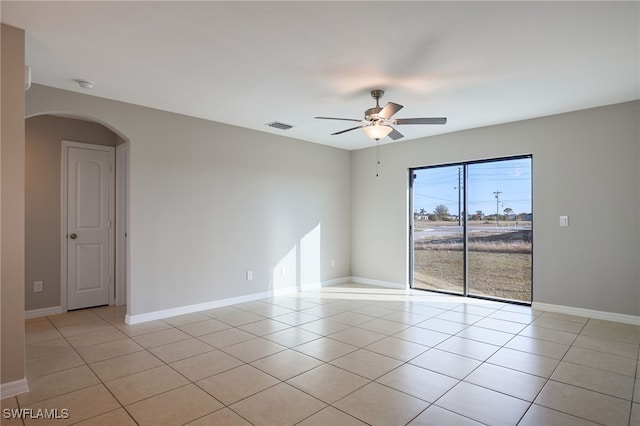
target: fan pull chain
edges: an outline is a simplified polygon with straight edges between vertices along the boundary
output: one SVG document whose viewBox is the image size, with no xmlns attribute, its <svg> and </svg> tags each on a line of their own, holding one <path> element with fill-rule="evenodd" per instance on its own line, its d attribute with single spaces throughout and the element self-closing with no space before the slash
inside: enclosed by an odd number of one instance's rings
<svg viewBox="0 0 640 426">
<path fill-rule="evenodd" d="M 380 157 L 379 150 L 379 143 L 376 139 L 376 177 L 379 177 Z"/>
</svg>

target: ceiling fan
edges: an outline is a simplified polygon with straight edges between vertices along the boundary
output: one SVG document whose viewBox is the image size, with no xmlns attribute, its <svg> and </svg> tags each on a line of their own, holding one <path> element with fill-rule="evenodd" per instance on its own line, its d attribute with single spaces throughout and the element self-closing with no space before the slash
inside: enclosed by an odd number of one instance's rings
<svg viewBox="0 0 640 426">
<path fill-rule="evenodd" d="M 401 139 L 404 135 L 397 131 L 392 125 L 421 124 L 446 124 L 448 118 L 444 117 L 433 117 L 394 119 L 390 118 L 404 106 L 389 101 L 384 107 L 380 107 L 379 100 L 384 96 L 384 90 L 371 90 L 371 95 L 376 101 L 376 106 L 365 111 L 363 120 L 345 118 L 323 117 L 315 117 L 316 119 L 337 120 L 359 122 L 359 126 L 354 127 L 333 133 L 331 135 L 339 135 L 357 129 L 362 128 L 366 135 L 372 139 L 378 140 L 387 136 L 394 140 Z"/>
</svg>

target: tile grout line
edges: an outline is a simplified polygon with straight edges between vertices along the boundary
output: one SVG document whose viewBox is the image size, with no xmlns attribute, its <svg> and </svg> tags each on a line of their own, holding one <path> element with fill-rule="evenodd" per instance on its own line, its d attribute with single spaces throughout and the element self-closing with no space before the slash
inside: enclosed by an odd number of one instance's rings
<svg viewBox="0 0 640 426">
<path fill-rule="evenodd" d="M 188 383 L 181 386 L 164 391 L 157 394 L 151 395 L 139 400 L 132 402 L 130 405 L 136 404 L 149 399 L 168 393 L 172 391 L 192 385 L 204 392 L 213 398 L 221 404 L 222 404 L 222 407 L 207 413 L 200 418 L 202 418 L 221 410 L 225 408 L 229 409 L 244 419 L 241 414 L 236 412 L 227 405 L 220 401 L 204 389 L 197 384 L 196 381 L 193 381 L 174 368 L 168 363 L 162 359 L 158 357 L 149 350 L 152 348 L 147 348 L 141 345 L 140 346 L 144 348 L 142 349 L 146 352 L 157 359 L 165 366 L 170 368 L 186 380 Z M 103 382 L 104 385 L 120 405 L 127 413 L 135 423 L 139 425 L 139 423 L 133 415 L 127 408 L 127 406 L 123 405 L 120 401 Z M 163 321 L 171 327 L 160 331 L 171 329 L 182 331 L 175 325 Z M 218 372 L 217 375 L 230 370 L 238 367 L 232 367 L 232 368 Z M 208 345 L 212 347 L 212 351 L 204 352 L 206 353 L 211 352 L 215 350 L 219 350 L 221 349 Z M 180 361 L 186 359 L 192 358 L 199 355 L 193 355 L 193 356 L 185 358 L 176 361 L 174 362 Z M 151 367 L 153 368 L 146 369 L 133 374 L 150 370 L 158 367 Z M 199 340 L 196 336 L 188 335 L 192 338 Z M 243 365 L 249 365 L 241 360 L 237 360 L 243 363 Z M 144 333 L 141 335 L 148 334 L 155 332 L 153 331 L 149 333 Z M 230 328 L 238 328 L 236 327 L 230 325 Z M 206 377 L 199 380 L 205 380 L 208 377 Z M 165 346 L 163 345 L 159 345 L 155 347 Z M 228 355 L 234 357 L 230 354 L 226 354 Z M 191 421 L 197 420 L 196 418 Z M 181 325 L 186 325 L 185 323 Z M 171 344 L 170 342 L 166 344 Z M 126 356 L 125 354 L 121 356 Z M 113 359 L 118 357 L 113 357 Z M 213 376 L 208 376 L 209 377 Z"/>
<path fill-rule="evenodd" d="M 129 417 L 137 425 L 141 425 L 138 421 L 127 408 L 116 396 L 113 392 L 91 366 L 82 356 L 83 355 L 78 354 L 83 360 L 93 373 L 98 379 L 102 385 L 106 390 L 118 404 L 120 407 Z M 145 352 L 149 353 L 149 351 L 141 345 L 140 345 L 130 336 L 123 332 L 127 337 L 127 338 L 139 345 Z M 125 354 L 105 359 L 97 362 L 108 361 L 119 357 L 120 356 L 125 356 L 130 354 Z M 107 413 L 102 413 L 84 420 L 98 417 Z M 109 322 L 110 325 L 115 329 L 121 332 L 115 325 Z M 151 352 L 150 355 L 156 357 Z M 115 409 L 108 412 L 118 410 Z M 152 368 L 143 371 L 147 371 L 153 368 Z"/>
<path fill-rule="evenodd" d="M 294 328 L 299 329 L 316 334 L 318 334 L 318 337 L 298 344 L 297 341 L 294 346 L 282 345 L 285 348 L 272 354 L 266 355 L 250 362 L 239 360 L 242 364 L 239 366 L 233 367 L 223 371 L 218 372 L 210 376 L 204 377 L 206 378 L 211 377 L 241 366 L 249 366 L 255 368 L 262 372 L 274 378 L 279 382 L 262 390 L 247 396 L 240 400 L 234 402 L 234 404 L 249 397 L 283 383 L 292 386 L 286 382 L 323 365 L 329 365 L 342 370 L 365 378 L 367 382 L 358 388 L 352 391 L 348 394 L 341 397 L 338 401 L 343 399 L 366 386 L 374 382 L 377 384 L 412 397 L 415 398 L 420 399 L 410 394 L 381 383 L 377 382 L 377 380 L 386 375 L 407 364 L 414 365 L 409 363 L 416 358 L 430 351 L 445 342 L 451 340 L 452 337 L 458 337 L 462 339 L 467 339 L 472 341 L 476 341 L 487 344 L 486 342 L 459 336 L 460 333 L 479 322 L 481 319 L 469 324 L 465 322 L 461 323 L 456 321 L 445 318 L 438 318 L 442 315 L 448 312 L 455 312 L 464 315 L 464 312 L 456 310 L 464 304 L 455 304 L 454 306 L 450 307 L 442 312 L 427 317 L 423 320 L 414 324 L 408 324 L 405 322 L 390 320 L 386 320 L 389 321 L 396 322 L 405 326 L 404 330 L 414 327 L 421 328 L 425 330 L 433 331 L 435 330 L 424 329 L 418 325 L 422 323 L 435 318 L 442 321 L 446 321 L 457 324 L 461 324 L 465 326 L 462 330 L 452 334 L 448 332 L 444 334 L 449 335 L 442 341 L 433 346 L 425 346 L 427 349 L 407 360 L 394 358 L 367 348 L 376 343 L 389 338 L 399 338 L 395 336 L 402 331 L 399 331 L 392 334 L 380 333 L 381 337 L 374 341 L 370 342 L 363 346 L 357 346 L 354 350 L 340 356 L 332 360 L 326 361 L 319 359 L 298 350 L 296 348 L 307 343 L 309 343 L 322 338 L 330 339 L 342 343 L 346 343 L 328 336 L 339 332 L 335 332 L 328 335 L 315 333 L 300 327 L 307 323 L 306 322 L 302 322 L 294 324 L 285 323 L 288 327 L 286 329 L 275 331 L 260 335 L 250 332 L 246 332 L 254 336 L 250 339 L 261 339 L 278 344 L 277 342 L 266 338 L 265 337 L 280 331 L 289 330 Z M 318 360 L 321 364 L 309 370 L 307 370 L 285 380 L 282 380 L 259 368 L 251 365 L 251 363 L 267 357 L 272 356 L 288 350 L 290 350 Z M 367 378 L 347 369 L 331 364 L 331 362 L 348 355 L 359 350 L 364 350 L 380 356 L 391 358 L 402 362 L 401 364 L 373 379 Z M 559 360 L 535 353 L 515 348 L 508 348 L 517 351 L 556 360 L 557 362 L 550 374 L 549 377 L 543 377 L 545 382 L 531 402 L 522 399 L 502 392 L 493 390 L 480 385 L 475 385 L 477 386 L 515 398 L 526 401 L 529 405 L 520 418 L 521 421 L 534 404 L 539 395 L 551 380 L 551 377 L 555 372 L 566 357 L 570 349 L 574 347 L 577 340 L 583 333 L 587 324 L 591 319 L 587 319 L 587 321 L 583 323 L 578 333 L 571 333 L 576 335 L 572 340 L 567 350 Z M 376 332 L 360 326 L 362 325 L 379 319 L 383 319 L 384 316 L 397 312 L 402 312 L 411 315 L 413 311 L 402 309 L 393 309 L 393 311 L 380 316 L 371 315 L 366 313 L 356 312 L 368 306 L 375 306 L 379 304 L 375 301 L 368 301 L 367 303 L 359 304 L 361 303 L 356 304 L 355 307 L 343 312 L 333 314 L 324 316 L 320 316 L 311 322 L 322 320 L 327 320 L 336 321 L 331 319 L 331 318 L 343 313 L 351 313 L 359 315 L 365 315 L 371 317 L 371 318 L 361 323 L 354 324 L 342 323 L 348 327 L 344 330 L 357 329 Z M 504 348 L 518 336 L 526 337 L 535 340 L 556 343 L 545 339 L 540 339 L 536 337 L 524 336 L 520 334 L 529 326 L 534 326 L 534 321 L 542 317 L 546 312 L 542 310 L 542 313 L 534 317 L 529 323 L 525 324 L 525 327 L 517 333 L 508 333 L 512 335 L 506 342 L 501 345 L 495 345 L 492 343 L 488 343 L 497 347 L 498 349 L 492 354 L 494 354 L 499 350 Z M 78 351 L 77 348 L 70 343 L 67 336 L 65 336 L 60 333 L 65 341 L 71 347 L 84 363 L 98 379 L 103 386 L 105 387 L 118 403 L 133 420 L 137 422 L 129 412 L 111 392 L 100 377 L 96 373 L 92 367 Z M 196 323 L 201 321 L 196 321 L 194 322 L 175 325 L 173 324 L 167 323 L 171 329 L 181 331 L 189 335 L 189 339 L 193 338 L 213 348 L 212 350 L 218 350 L 236 359 L 232 354 L 225 352 L 223 348 L 216 347 L 205 342 L 199 338 L 203 336 L 196 336 L 178 328 L 183 326 Z M 144 351 L 160 361 L 164 365 L 168 366 L 178 373 L 189 382 L 183 386 L 188 386 L 189 384 L 193 384 L 198 388 L 217 400 L 215 397 L 207 392 L 196 383 L 196 381 L 192 381 L 175 369 L 168 363 L 159 358 L 151 352 L 151 348 L 147 348 L 140 345 Z M 494 355 L 490 355 L 487 359 L 481 360 L 458 354 L 455 352 L 450 352 L 446 350 L 440 349 L 448 353 L 466 357 L 481 362 L 461 379 L 454 378 L 457 382 L 451 389 L 462 382 L 481 366 L 485 364 L 494 365 L 488 362 L 488 359 Z M 263 317 L 254 321 L 250 321 L 242 324 L 234 325 L 226 323 L 232 329 L 234 330 L 245 331 L 238 327 L 267 319 L 269 320 L 278 321 L 277 316 L 264 316 L 264 314 L 259 314 L 248 309 L 243 311 Z M 313 416 L 327 407 L 332 407 L 352 417 L 357 418 L 351 414 L 338 409 L 339 408 L 333 406 L 337 401 L 331 404 L 326 403 L 300 389 L 294 387 L 294 388 L 311 397 L 323 403 L 325 407 L 309 415 L 302 420 L 301 421 Z M 324 305 L 330 305 L 331 301 L 325 304 L 317 304 L 314 306 L 309 306 L 292 311 L 292 313 L 304 313 L 305 310 L 317 308 Z M 103 321 L 107 323 L 114 329 L 121 332 L 111 321 L 95 312 L 91 312 Z M 426 408 L 416 415 L 417 418 L 423 411 L 436 404 L 437 401 L 449 391 L 447 391 L 433 402 L 422 400 L 428 404 Z M 496 313 L 501 311 L 507 306 L 503 306 L 483 316 L 479 315 L 482 319 L 489 318 Z M 431 305 L 439 303 L 432 301 L 418 301 L 414 303 L 422 304 L 427 308 Z M 634 377 L 634 383 L 638 382 L 638 368 L 640 357 L 640 353 L 636 360 L 636 377 Z M 238 415 L 243 418 L 241 414 L 236 412 L 227 405 L 223 403 L 220 409 L 227 408 Z M 518 324 L 522 324 L 521 322 L 515 321 L 510 321 L 509 319 L 497 318 L 494 317 L 495 320 L 512 322 Z M 615 396 L 585 388 L 582 388 L 593 392 L 600 393 L 607 396 L 615 397 Z M 59 333 L 59 328 L 48 318 L 47 319 Z M 121 356 L 125 356 L 128 354 L 124 354 L 105 359 L 100 361 L 105 361 L 109 359 L 113 359 Z M 490 329 L 479 326 L 475 326 L 486 330 L 500 332 L 499 330 Z M 131 336 L 126 333 L 122 333 L 129 339 L 135 342 L 132 336 Z M 389 304 L 380 304 L 381 309 L 382 307 L 388 309 Z M 219 317 L 213 317 L 205 314 L 207 317 L 220 321 Z M 634 402 L 633 401 L 633 394 L 632 392 L 631 401 L 631 409 L 633 409 Z M 199 355 L 198 354 L 185 358 L 181 358 L 180 360 L 192 358 Z M 180 388 L 179 387 L 160 393 L 159 395 Z M 553 409 L 552 410 L 569 415 L 574 416 L 574 415 Z M 302 296 L 291 300 L 304 300 Z M 275 306 L 279 306 L 278 304 L 267 302 L 265 298 L 265 302 Z M 596 351 L 594 352 L 603 353 L 609 355 L 615 355 L 604 352 Z M 507 311 L 508 313 L 519 314 L 519 312 Z M 419 344 L 419 343 L 408 340 L 405 340 L 410 343 Z M 564 331 L 556 329 L 549 327 L 549 329 L 557 331 Z M 516 371 L 520 371 L 507 367 L 501 367 Z M 143 400 L 157 396 L 157 395 L 154 395 L 143 399 Z M 208 415 L 219 410 L 214 410 L 214 411 L 204 416 Z M 585 367 L 597 369 L 598 368 L 586 366 Z M 286 302 L 290 307 L 292 303 Z M 424 368 L 419 366 L 416 365 L 417 368 Z M 142 335 L 151 333 L 154 332 L 144 333 Z M 313 314 L 305 313 L 309 316 Z M 542 376 L 533 375 L 540 378 Z M 631 418 L 631 413 L 629 413 L 629 418 Z M 204 353 L 212 352 L 210 350 Z M 570 386 L 576 386 L 574 385 L 566 384 Z M 597 336 L 591 336 L 593 337 L 600 338 Z M 280 314 L 284 316 L 288 314 Z M 157 345 L 161 347 L 165 345 Z M 531 373 L 523 373 L 527 375 Z M 18 402 L 16 397 L 16 404 Z M 420 315 L 417 312 L 416 315 Z M 445 409 L 445 410 L 449 411 L 451 410 Z M 435 372 L 441 374 L 443 373 Z"/>
<path fill-rule="evenodd" d="M 580 335 L 581 335 L 590 319 L 589 317 L 583 324 L 579 331 L 576 335 L 568 349 L 560 360 L 547 379 L 545 384 L 540 390 L 534 399 L 529 409 L 534 405 L 538 405 L 550 410 L 556 411 L 564 414 L 570 416 L 584 420 L 590 422 L 596 423 L 595 421 L 573 414 L 558 410 L 557 408 L 553 408 L 545 406 L 540 404 L 536 404 L 535 401 L 537 399 L 549 382 L 553 382 L 575 387 L 593 392 L 599 393 L 606 396 L 615 397 L 598 391 L 567 383 L 557 381 L 552 379 L 553 375 L 560 365 L 564 360 L 566 356 L 574 345 Z M 573 364 L 570 361 L 565 361 Z M 587 367 L 592 368 L 597 369 L 594 367 Z M 580 363 L 575 365 L 581 365 Z M 522 421 L 523 415 L 520 421 Z"/>
<path fill-rule="evenodd" d="M 65 340 L 81 359 L 85 365 L 99 381 L 99 382 L 118 404 L 136 424 L 140 425 L 139 424 L 122 404 L 105 383 L 96 373 L 95 371 L 87 361 L 78 351 L 76 347 L 69 342 L 67 336 L 65 336 L 61 333 L 56 325 L 47 317 Z M 117 408 L 112 410 L 92 416 L 86 419 L 80 420 L 83 421 L 88 420 L 108 413 L 117 410 Z M 94 313 L 97 316 L 107 323 L 113 328 L 119 331 L 116 327 L 112 324 L 103 319 Z M 71 391 L 74 392 L 78 390 L 87 389 L 88 387 Z M 57 397 L 65 395 L 66 394 L 62 394 L 54 396 Z M 91 387 L 96 385 L 92 385 Z"/>
</svg>

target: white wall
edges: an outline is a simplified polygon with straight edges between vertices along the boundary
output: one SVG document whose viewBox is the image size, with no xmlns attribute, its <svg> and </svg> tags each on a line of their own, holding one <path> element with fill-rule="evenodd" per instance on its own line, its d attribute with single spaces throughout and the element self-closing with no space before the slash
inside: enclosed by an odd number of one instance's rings
<svg viewBox="0 0 640 426">
<path fill-rule="evenodd" d="M 95 119 L 130 140 L 130 288 L 127 312 L 134 315 L 263 292 L 290 285 L 300 286 L 350 276 L 350 152 L 339 149 L 303 142 L 279 136 L 37 85 L 27 91 L 27 116 L 53 112 L 63 112 Z M 253 270 L 254 281 L 245 281 L 246 270 Z"/>
<path fill-rule="evenodd" d="M 375 148 L 364 149 L 352 152 L 352 276 L 404 284 L 408 282 L 408 168 L 533 153 L 534 242 L 533 265 L 533 300 L 537 302 L 632 315 L 640 315 L 640 131 L 640 101 L 604 107 L 386 145 L 380 147 L 380 178 L 375 176 Z M 559 228 L 559 215 L 570 215 L 570 228 Z"/>
<path fill-rule="evenodd" d="M 639 135 L 640 101 L 380 146 L 380 177 L 376 178 L 374 148 L 350 152 L 268 134 L 36 85 L 27 94 L 27 116 L 50 112 L 66 112 L 94 118 L 131 140 L 130 198 L 131 290 L 128 309 L 132 315 L 267 291 L 277 288 L 353 276 L 402 284 L 408 281 L 408 255 L 407 238 L 408 168 L 533 153 L 534 195 L 534 301 L 631 315 L 640 315 L 640 162 Z M 558 215 L 570 215 L 571 227 L 559 228 Z M 245 270 L 254 270 L 254 281 L 245 281 Z"/>
</svg>

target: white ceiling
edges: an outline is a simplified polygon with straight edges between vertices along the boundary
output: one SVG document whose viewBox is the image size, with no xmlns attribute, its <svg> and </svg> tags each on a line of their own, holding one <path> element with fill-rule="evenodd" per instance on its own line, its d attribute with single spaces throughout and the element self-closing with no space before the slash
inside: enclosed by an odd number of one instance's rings
<svg viewBox="0 0 640 426">
<path fill-rule="evenodd" d="M 445 116 L 450 120 L 443 126 L 415 125 L 397 126 L 405 136 L 396 143 L 415 138 L 621 102 L 640 98 L 640 2 L 406 2 L 394 1 L 316 2 L 266 1 L 133 2 L 15 2 L 1 0 L 1 22 L 27 30 L 27 63 L 31 66 L 33 82 L 352 150 L 373 145 L 360 130 L 336 136 L 329 135 L 357 123 L 317 120 L 313 116 L 362 118 L 364 110 L 375 105 L 368 91 L 378 88 L 387 91 L 381 105 L 390 100 L 405 106 L 394 118 Z M 272 129 L 264 124 L 277 120 L 295 126 L 287 131 Z M 94 90 L 80 89 L 73 79 L 95 80 Z"/>
</svg>

